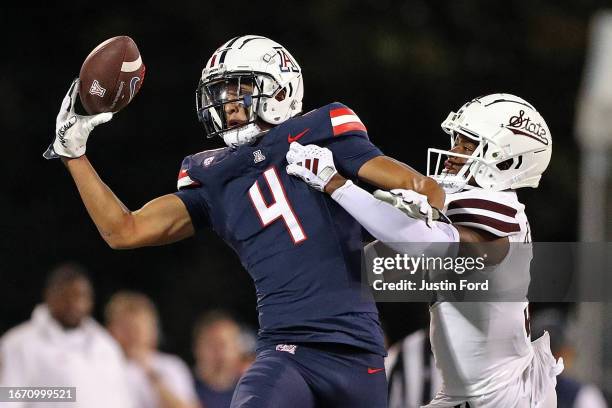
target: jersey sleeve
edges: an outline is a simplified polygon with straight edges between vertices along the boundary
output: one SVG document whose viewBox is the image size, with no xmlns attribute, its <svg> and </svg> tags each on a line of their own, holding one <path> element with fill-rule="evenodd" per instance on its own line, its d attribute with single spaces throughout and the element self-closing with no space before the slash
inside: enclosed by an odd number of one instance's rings
<svg viewBox="0 0 612 408">
<path fill-rule="evenodd" d="M 355 179 L 362 165 L 373 158 L 379 156 L 383 155 L 382 151 L 370 142 L 366 127 L 353 110 L 340 103 L 335 103 L 330 105 L 328 121 L 330 121 L 332 137 L 327 139 L 323 145 L 328 148 L 333 152 L 335 163 L 340 173 L 351 178 Z"/>
<path fill-rule="evenodd" d="M 517 216 L 518 216 L 520 208 L 484 198 L 461 198 L 450 202 L 447 208 L 446 215 L 454 225 L 460 225 L 476 229 L 484 230 L 498 237 L 505 237 L 521 233 L 521 226 Z"/>
<path fill-rule="evenodd" d="M 196 231 L 210 226 L 210 220 L 208 206 L 205 197 L 205 191 L 202 187 L 202 183 L 198 180 L 192 177 L 189 172 L 190 168 L 194 163 L 191 157 L 189 156 L 183 160 L 178 176 L 176 196 L 183 201 L 189 213 L 193 225 Z"/>
</svg>

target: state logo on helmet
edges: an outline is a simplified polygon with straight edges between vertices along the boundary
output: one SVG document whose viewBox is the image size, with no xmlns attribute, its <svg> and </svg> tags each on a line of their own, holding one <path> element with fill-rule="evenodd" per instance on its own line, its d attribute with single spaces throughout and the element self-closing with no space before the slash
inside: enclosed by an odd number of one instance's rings
<svg viewBox="0 0 612 408">
<path fill-rule="evenodd" d="M 549 129 L 543 118 L 532 105 L 521 98 L 510 94 L 497 93 L 477 98 L 463 105 L 457 113 L 451 112 L 441 126 L 451 136 L 451 150 L 455 144 L 455 139 L 460 135 L 468 138 L 477 145 L 473 153 L 469 155 L 456 153 L 452 151 L 432 148 L 428 149 L 427 174 L 433 178 L 449 193 L 456 192 L 476 186 L 497 191 L 527 187 L 537 187 L 542 174 L 550 162 L 552 151 L 552 141 Z M 465 164 L 455 174 L 444 168 L 442 157 L 453 157 L 465 160 Z"/>
<path fill-rule="evenodd" d="M 221 136 L 228 146 L 236 146 L 251 142 L 264 133 L 258 123 L 264 122 L 273 125 L 279 125 L 302 111 L 303 83 L 301 68 L 287 50 L 281 45 L 265 37 L 253 35 L 246 35 L 231 39 L 213 53 L 203 70 L 196 93 L 196 105 L 198 117 L 204 127 L 208 137 Z M 246 110 L 246 122 L 236 123 L 227 122 L 226 111 L 228 104 L 238 104 Z"/>
</svg>

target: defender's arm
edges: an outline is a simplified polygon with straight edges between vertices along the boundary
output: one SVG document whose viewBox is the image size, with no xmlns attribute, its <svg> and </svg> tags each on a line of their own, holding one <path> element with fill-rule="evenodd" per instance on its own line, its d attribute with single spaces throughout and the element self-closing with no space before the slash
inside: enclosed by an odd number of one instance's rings
<svg viewBox="0 0 612 408">
<path fill-rule="evenodd" d="M 170 194 L 154 199 L 136 211 L 132 212 L 119 200 L 111 190 L 99 177 L 86 156 L 73 159 L 61 158 L 72 176 L 88 212 L 103 238 L 112 249 L 124 249 L 167 244 L 178 241 L 193 235 L 194 231 L 190 216 L 184 204 L 177 196 Z"/>
<path fill-rule="evenodd" d="M 406 243 L 413 243 L 410 249 L 417 252 L 422 251 L 428 248 L 428 243 L 461 243 L 459 256 L 468 257 L 487 257 L 487 265 L 498 264 L 504 259 L 509 249 L 509 237 L 498 237 L 486 231 L 459 225 L 457 226 L 440 222 L 434 222 L 433 227 L 428 226 L 424 219 L 413 219 L 400 210 L 376 198 L 350 181 L 346 181 L 339 187 L 332 185 L 333 178 L 324 190 L 376 238 L 400 252 L 406 251 Z M 446 250 L 444 246 L 436 246 L 437 251 L 442 253 Z"/>
</svg>

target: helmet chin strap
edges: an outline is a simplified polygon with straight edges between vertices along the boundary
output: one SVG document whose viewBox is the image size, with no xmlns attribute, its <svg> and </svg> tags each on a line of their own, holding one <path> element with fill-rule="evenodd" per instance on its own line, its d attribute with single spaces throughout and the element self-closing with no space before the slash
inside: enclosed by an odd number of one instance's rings
<svg viewBox="0 0 612 408">
<path fill-rule="evenodd" d="M 223 139 L 227 146 L 231 147 L 235 147 L 251 143 L 261 136 L 266 132 L 255 123 L 251 123 L 247 125 L 233 130 L 227 131 L 222 134 Z"/>
<path fill-rule="evenodd" d="M 433 176 L 432 177 L 442 188 L 448 194 L 459 192 L 465 189 L 468 183 L 465 178 L 455 175 L 445 174 Z"/>
</svg>

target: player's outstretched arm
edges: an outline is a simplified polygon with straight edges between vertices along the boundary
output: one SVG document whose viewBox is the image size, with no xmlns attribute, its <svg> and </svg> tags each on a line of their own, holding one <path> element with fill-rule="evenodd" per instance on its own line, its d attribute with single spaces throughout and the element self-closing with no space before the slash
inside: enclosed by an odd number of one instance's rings
<svg viewBox="0 0 612 408">
<path fill-rule="evenodd" d="M 416 211 L 421 219 L 412 219 L 394 205 L 376 198 L 339 174 L 335 166 L 332 152 L 328 149 L 313 145 L 302 146 L 298 143 L 293 142 L 286 157 L 289 164 L 286 169 L 289 174 L 298 177 L 317 190 L 326 192 L 376 238 L 386 243 L 419 242 L 427 243 L 436 242 L 457 242 L 459 237 L 455 229 L 446 224 L 442 224 L 437 229 L 432 225 L 428 225 L 427 220 L 431 224 L 431 209 L 427 203 L 425 197 L 415 193 L 424 202 L 416 205 Z M 422 209 L 428 210 L 421 213 Z"/>
<path fill-rule="evenodd" d="M 377 156 L 362 164 L 357 173 L 358 178 L 384 190 L 392 190 L 396 189 L 411 190 L 427 197 L 428 203 L 440 210 L 444 205 L 445 193 L 436 181 L 421 174 L 407 165 L 387 156 Z M 300 156 L 309 155 L 313 157 L 321 152 L 330 152 L 326 156 L 333 162 L 333 153 L 327 148 L 322 148 L 314 144 L 303 146 L 297 142 L 293 142 L 286 157 L 289 163 L 293 160 L 299 160 Z M 329 184 L 328 188 L 336 188 L 344 184 L 345 178 L 337 174 L 334 166 L 334 174 L 327 174 L 321 173 L 326 179 L 324 184 Z M 307 181 L 312 187 L 317 188 L 314 184 Z"/>
<path fill-rule="evenodd" d="M 105 241 L 113 248 L 119 249 L 158 245 L 174 242 L 192 235 L 194 231 L 187 209 L 179 198 L 173 195 L 169 195 L 158 198 L 145 205 L 142 209 L 131 213 L 106 185 L 102 182 L 85 155 L 87 139 L 94 128 L 112 119 L 112 113 L 104 113 L 86 116 L 75 113 L 75 103 L 78 96 L 79 82 L 78 78 L 72 82 L 62 102 L 60 110 L 57 116 L 54 141 L 43 155 L 46 159 L 61 158 L 74 179 L 82 199 L 91 217 Z"/>
<path fill-rule="evenodd" d="M 435 180 L 420 173 L 409 166 L 390 157 L 386 156 L 378 156 L 368 161 L 359 169 L 358 176 L 361 180 L 385 190 L 400 189 L 411 190 L 421 194 L 427 196 L 429 203 L 434 207 L 439 209 L 443 208 L 445 199 L 445 192 Z"/>
<path fill-rule="evenodd" d="M 183 202 L 177 196 L 170 194 L 154 199 L 137 211 L 132 212 L 119 200 L 111 190 L 99 177 L 85 155 L 75 159 L 62 158 L 65 164 L 73 178 L 87 210 L 104 240 L 114 249 L 124 249 L 167 244 L 192 236 L 194 231 L 190 216 Z"/>
<path fill-rule="evenodd" d="M 288 174 L 298 177 L 317 190 L 326 192 L 376 238 L 400 252 L 406 249 L 405 243 L 449 243 L 458 242 L 474 244 L 489 243 L 486 247 L 474 245 L 464 247 L 468 253 L 462 255 L 482 256 L 479 250 L 485 249 L 488 253 L 489 263 L 494 264 L 503 260 L 508 248 L 508 237 L 498 238 L 487 232 L 431 220 L 432 212 L 424 197 L 414 191 L 404 190 L 394 190 L 390 192 L 377 191 L 374 196 L 352 183 L 337 172 L 331 150 L 313 145 L 303 146 L 293 142 L 287 155 L 288 164 L 287 169 Z M 411 246 L 411 250 L 424 250 L 429 246 L 424 244 L 422 248 Z M 436 248 L 443 252 L 443 245 Z"/>
<path fill-rule="evenodd" d="M 337 173 L 323 189 L 377 239 L 384 242 L 397 251 L 402 252 L 406 247 L 405 243 L 433 243 L 438 242 L 459 243 L 466 244 L 459 246 L 459 255 L 472 258 L 483 257 L 487 258 L 486 265 L 495 265 L 504 260 L 509 249 L 509 237 L 498 237 L 486 231 L 458 225 L 454 225 L 441 222 L 431 222 L 425 215 L 429 206 L 426 202 L 420 201 L 413 196 L 420 196 L 411 191 L 392 190 L 397 193 L 377 191 L 373 196 Z M 426 247 L 416 247 L 412 245 L 409 249 L 426 249 Z M 444 246 L 436 246 L 437 250 L 443 252 Z M 406 202 L 407 199 L 414 202 Z"/>
</svg>

